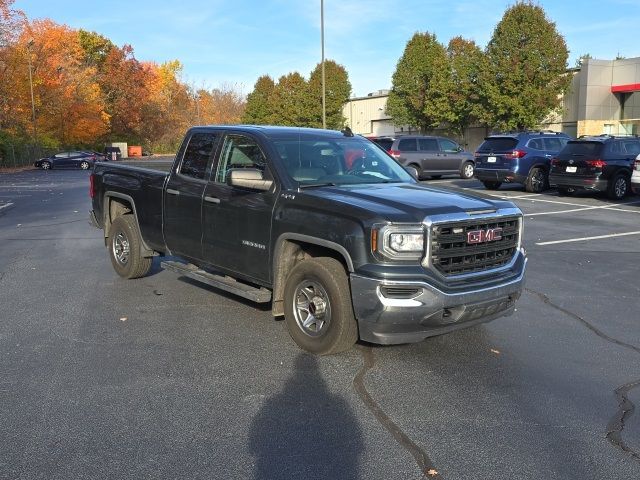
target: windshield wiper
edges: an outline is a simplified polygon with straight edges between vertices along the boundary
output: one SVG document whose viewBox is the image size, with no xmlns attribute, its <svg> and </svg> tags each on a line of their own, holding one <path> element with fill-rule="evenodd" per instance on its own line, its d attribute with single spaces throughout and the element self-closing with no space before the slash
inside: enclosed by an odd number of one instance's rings
<svg viewBox="0 0 640 480">
<path fill-rule="evenodd" d="M 298 187 L 300 189 L 311 188 L 329 186 L 336 186 L 338 185 L 334 182 L 326 182 L 322 183 L 311 183 L 299 184 Z"/>
</svg>

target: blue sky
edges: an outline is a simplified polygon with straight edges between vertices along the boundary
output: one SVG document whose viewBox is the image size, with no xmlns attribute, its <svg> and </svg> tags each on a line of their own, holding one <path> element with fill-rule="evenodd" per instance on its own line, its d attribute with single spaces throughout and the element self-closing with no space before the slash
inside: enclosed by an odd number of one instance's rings
<svg viewBox="0 0 640 480">
<path fill-rule="evenodd" d="M 57 22 L 103 34 L 119 45 L 131 43 L 138 59 L 161 62 L 178 58 L 184 65 L 183 80 L 198 87 L 214 88 L 232 84 L 246 95 L 260 75 L 268 74 L 275 78 L 296 70 L 306 77 L 320 60 L 320 0 L 183 0 L 179 1 L 145 0 L 78 1 L 70 0 L 16 0 L 13 7 L 23 10 L 30 19 L 48 17 Z M 514 1 L 496 0 L 403 0 L 325 0 L 325 56 L 345 66 L 349 74 L 354 96 L 362 96 L 380 89 L 390 88 L 392 74 L 408 40 L 417 31 L 432 31 L 444 45 L 456 35 L 475 40 L 482 48 L 486 45 L 505 10 Z M 539 2 L 566 40 L 570 51 L 569 65 L 573 66 L 576 58 L 585 53 L 603 59 L 640 56 L 638 29 L 640 22 L 640 0 L 544 0 Z"/>
</svg>

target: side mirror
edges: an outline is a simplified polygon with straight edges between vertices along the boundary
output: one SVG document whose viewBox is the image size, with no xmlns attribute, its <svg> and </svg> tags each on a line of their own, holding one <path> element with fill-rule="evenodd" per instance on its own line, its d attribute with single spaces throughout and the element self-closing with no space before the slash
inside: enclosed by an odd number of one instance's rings
<svg viewBox="0 0 640 480">
<path fill-rule="evenodd" d="M 264 179 L 263 172 L 257 169 L 233 169 L 229 171 L 227 179 L 229 185 L 239 187 L 262 191 L 267 191 L 271 188 L 273 181 Z"/>
<path fill-rule="evenodd" d="M 419 174 L 416 168 L 411 166 L 406 166 L 405 169 L 415 180 L 419 180 Z"/>
</svg>

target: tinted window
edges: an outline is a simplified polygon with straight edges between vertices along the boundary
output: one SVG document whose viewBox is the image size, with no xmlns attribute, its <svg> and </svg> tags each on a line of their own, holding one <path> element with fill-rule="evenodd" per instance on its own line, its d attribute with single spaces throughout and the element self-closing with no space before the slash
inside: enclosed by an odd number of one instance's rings
<svg viewBox="0 0 640 480">
<path fill-rule="evenodd" d="M 216 134 L 212 133 L 194 133 L 190 139 L 186 149 L 180 169 L 180 174 L 204 180 L 207 167 L 214 150 L 216 142 Z"/>
<path fill-rule="evenodd" d="M 624 141 L 623 143 L 624 151 L 628 154 L 634 155 L 638 155 L 640 152 L 640 142 L 636 141 Z"/>
<path fill-rule="evenodd" d="M 437 139 L 418 139 L 418 144 L 420 152 L 421 151 L 439 151 L 439 147 L 438 144 Z"/>
<path fill-rule="evenodd" d="M 403 139 L 399 141 L 398 149 L 401 151 L 409 152 L 413 152 L 417 151 L 417 144 L 416 139 Z"/>
<path fill-rule="evenodd" d="M 373 139 L 373 143 L 374 142 L 380 146 L 385 150 L 390 150 L 394 141 L 391 139 Z"/>
<path fill-rule="evenodd" d="M 441 139 L 440 142 L 441 150 L 446 152 L 453 153 L 457 153 L 459 150 L 459 145 L 452 141 L 447 139 Z"/>
<path fill-rule="evenodd" d="M 602 142 L 574 141 L 569 141 L 560 153 L 575 156 L 599 156 L 603 146 Z"/>
<path fill-rule="evenodd" d="M 514 138 L 508 137 L 492 137 L 486 139 L 480 146 L 478 150 L 480 152 L 492 153 L 497 152 L 504 152 L 512 150 L 517 146 L 518 140 Z"/>
<path fill-rule="evenodd" d="M 219 183 L 226 183 L 226 179 L 228 172 L 232 169 L 249 168 L 258 169 L 264 172 L 266 165 L 265 157 L 257 144 L 253 139 L 240 135 L 228 135 L 225 139 L 222 150 L 216 176 L 215 181 Z"/>
<path fill-rule="evenodd" d="M 545 138 L 544 140 L 545 146 L 545 150 L 558 152 L 567 144 L 567 139 L 561 138 Z"/>
<path fill-rule="evenodd" d="M 544 150 L 544 144 L 542 139 L 538 138 L 539 139 L 532 139 L 528 142 L 527 146 L 533 149 L 540 150 Z"/>
</svg>

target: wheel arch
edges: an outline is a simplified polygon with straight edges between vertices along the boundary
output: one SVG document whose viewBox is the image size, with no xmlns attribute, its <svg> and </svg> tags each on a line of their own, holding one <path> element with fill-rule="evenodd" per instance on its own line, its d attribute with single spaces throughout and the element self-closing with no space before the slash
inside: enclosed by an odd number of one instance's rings
<svg viewBox="0 0 640 480">
<path fill-rule="evenodd" d="M 280 316 L 284 314 L 283 300 L 284 296 L 284 288 L 288 274 L 294 266 L 305 259 L 317 257 L 331 257 L 341 262 L 347 273 L 354 272 L 353 262 L 349 253 L 344 247 L 334 242 L 319 238 L 301 234 L 289 233 L 280 236 L 277 241 L 273 257 L 273 283 L 272 312 L 274 316 Z"/>
<path fill-rule="evenodd" d="M 112 223 L 119 216 L 129 214 L 133 215 L 139 232 L 142 248 L 142 254 L 145 256 L 155 256 L 155 251 L 148 246 L 142 236 L 136 209 L 135 202 L 131 196 L 119 192 L 107 191 L 104 196 L 103 205 L 103 212 L 104 216 L 103 221 L 105 242 L 109 235 L 109 231 Z"/>
</svg>

